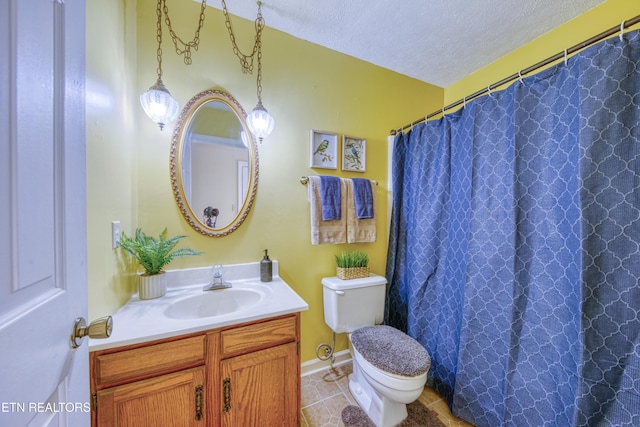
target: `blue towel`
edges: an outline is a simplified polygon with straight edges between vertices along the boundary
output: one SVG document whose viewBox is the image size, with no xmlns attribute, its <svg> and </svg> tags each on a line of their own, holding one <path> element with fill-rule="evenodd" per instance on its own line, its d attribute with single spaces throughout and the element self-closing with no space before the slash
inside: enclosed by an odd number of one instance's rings
<svg viewBox="0 0 640 427">
<path fill-rule="evenodd" d="M 374 217 L 374 211 L 372 189 L 370 180 L 359 178 L 352 178 L 356 215 L 358 219 L 369 219 Z"/>
<path fill-rule="evenodd" d="M 324 221 L 341 219 L 341 185 L 340 178 L 329 176 L 320 176 L 320 188 L 322 219 Z"/>
</svg>

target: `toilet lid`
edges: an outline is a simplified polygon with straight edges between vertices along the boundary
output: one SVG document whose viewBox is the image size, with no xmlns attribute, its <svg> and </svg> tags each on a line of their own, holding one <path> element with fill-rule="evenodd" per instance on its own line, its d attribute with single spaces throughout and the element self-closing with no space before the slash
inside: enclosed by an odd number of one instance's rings
<svg viewBox="0 0 640 427">
<path fill-rule="evenodd" d="M 415 340 L 397 329 L 387 326 L 382 325 L 378 326 L 368 326 L 357 329 L 351 335 L 351 342 L 355 349 L 372 365 L 381 370 L 392 374 L 409 377 L 421 375 L 428 371 L 431 362 L 429 354 L 423 346 Z"/>
</svg>

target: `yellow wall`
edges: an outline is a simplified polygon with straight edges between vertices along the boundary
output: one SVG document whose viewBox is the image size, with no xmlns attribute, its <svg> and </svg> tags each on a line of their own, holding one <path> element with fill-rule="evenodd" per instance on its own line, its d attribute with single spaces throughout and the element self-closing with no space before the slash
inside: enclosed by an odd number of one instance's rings
<svg viewBox="0 0 640 427">
<path fill-rule="evenodd" d="M 115 309 L 125 303 L 135 288 L 134 276 L 121 273 L 127 269 L 111 246 L 111 221 L 118 220 L 127 227 L 136 222 L 137 213 L 136 158 L 136 135 L 137 107 L 132 100 L 136 99 L 135 26 L 135 2 L 120 0 L 95 0 L 87 3 L 86 75 L 87 79 L 86 109 L 87 205 L 89 309 L 91 318 L 113 313 Z"/>
<path fill-rule="evenodd" d="M 600 5 L 592 9 L 559 27 L 541 36 L 521 48 L 514 51 L 485 67 L 449 86 L 445 90 L 445 106 L 462 99 L 467 96 L 532 65 L 582 42 L 587 39 L 620 24 L 624 20 L 628 20 L 640 14 L 640 0 L 607 0 Z M 637 25 L 628 31 L 640 27 Z"/>
<path fill-rule="evenodd" d="M 118 252 L 110 249 L 110 225 L 112 220 L 122 220 L 122 230 L 129 234 L 138 226 L 155 235 L 167 227 L 170 234 L 187 234 L 184 244 L 204 252 L 203 256 L 176 260 L 169 268 L 179 268 L 259 261 L 265 248 L 280 262 L 280 274 L 311 307 L 302 316 L 302 361 L 314 359 L 317 344 L 331 341 L 331 332 L 323 322 L 321 277 L 335 275 L 334 254 L 343 250 L 362 249 L 370 255 L 372 271 L 384 275 L 387 231 L 387 137 L 389 130 L 442 105 L 444 90 L 290 36 L 267 27 L 263 34 L 263 103 L 276 120 L 275 131 L 259 147 L 260 162 L 258 195 L 248 218 L 237 231 L 223 238 L 203 237 L 190 228 L 176 207 L 169 179 L 169 152 L 173 128 L 169 125 L 163 132 L 143 114 L 137 97 L 156 81 L 155 0 L 137 0 L 137 10 L 132 11 L 132 0 L 101 0 L 88 3 L 87 50 L 96 52 L 88 60 L 89 78 L 102 78 L 122 107 L 98 117 L 87 133 L 88 206 L 89 226 L 89 309 L 91 318 L 113 313 L 124 303 L 134 289 L 135 267 L 123 265 Z M 309 209 L 306 187 L 299 183 L 300 175 L 333 174 L 348 177 L 363 177 L 378 180 L 378 241 L 372 244 L 312 246 L 310 242 Z M 192 54 L 193 64 L 187 67 L 175 53 L 165 27 L 163 46 L 164 83 L 182 107 L 196 93 L 206 89 L 221 89 L 231 94 L 249 111 L 257 104 L 255 76 L 241 73 L 239 60 L 234 56 L 221 11 L 208 7 L 200 49 Z M 367 139 L 367 169 L 365 174 L 309 169 L 309 133 L 312 128 Z M 181 1 L 179 9 L 168 2 L 174 28 L 185 40 L 193 34 L 199 10 L 198 3 Z M 232 17 L 238 43 L 243 51 L 250 51 L 253 45 L 254 22 Z M 129 45 L 127 21 L 135 19 L 135 45 Z M 339 339 L 338 350 L 346 348 L 346 339 Z M 106 172 L 124 170 L 116 179 Z M 129 51 L 136 52 L 136 62 L 130 62 Z"/>
</svg>

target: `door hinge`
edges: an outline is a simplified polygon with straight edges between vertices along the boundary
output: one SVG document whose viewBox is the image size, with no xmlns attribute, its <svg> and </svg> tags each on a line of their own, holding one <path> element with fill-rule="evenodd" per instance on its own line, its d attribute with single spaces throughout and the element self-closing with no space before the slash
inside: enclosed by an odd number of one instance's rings
<svg viewBox="0 0 640 427">
<path fill-rule="evenodd" d="M 93 392 L 91 395 L 91 409 L 93 412 L 97 412 L 98 408 L 97 392 Z"/>
<path fill-rule="evenodd" d="M 195 419 L 198 420 L 202 420 L 203 416 L 203 385 L 199 385 L 195 387 L 195 412 L 196 410 Z"/>
</svg>

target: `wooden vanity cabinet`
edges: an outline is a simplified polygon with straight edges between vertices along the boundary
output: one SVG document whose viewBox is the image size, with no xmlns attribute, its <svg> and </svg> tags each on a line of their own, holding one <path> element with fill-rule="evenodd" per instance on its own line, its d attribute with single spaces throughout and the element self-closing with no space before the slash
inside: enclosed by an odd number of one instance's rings
<svg viewBox="0 0 640 427">
<path fill-rule="evenodd" d="M 97 426 L 196 426 L 207 425 L 203 408 L 205 371 L 203 367 L 192 369 L 164 375 L 111 388 L 97 392 Z"/>
<path fill-rule="evenodd" d="M 135 345 L 92 352 L 90 358 L 92 402 L 92 425 L 101 427 L 110 426 L 208 426 L 240 427 L 268 425 L 299 426 L 300 397 L 299 312 L 294 314 Z"/>
<path fill-rule="evenodd" d="M 290 408 L 298 408 L 298 395 L 297 390 L 298 382 L 295 377 L 294 365 L 297 358 L 297 347 L 295 343 L 291 343 L 240 356 L 234 357 L 222 361 L 221 369 L 223 380 L 223 416 L 221 425 L 225 427 L 256 426 L 298 426 L 299 410 L 293 412 Z"/>
<path fill-rule="evenodd" d="M 254 324 L 223 331 L 220 335 L 221 360 L 220 367 L 222 386 L 222 414 L 221 427 L 268 426 L 298 426 L 300 409 L 300 364 L 298 350 L 298 318 L 280 318 L 270 322 Z"/>
<path fill-rule="evenodd" d="M 197 334 L 124 347 L 98 351 L 90 353 L 90 376 L 92 396 L 92 426 L 207 426 L 204 408 L 206 378 L 206 334 Z"/>
</svg>

